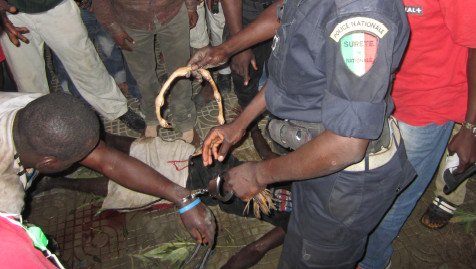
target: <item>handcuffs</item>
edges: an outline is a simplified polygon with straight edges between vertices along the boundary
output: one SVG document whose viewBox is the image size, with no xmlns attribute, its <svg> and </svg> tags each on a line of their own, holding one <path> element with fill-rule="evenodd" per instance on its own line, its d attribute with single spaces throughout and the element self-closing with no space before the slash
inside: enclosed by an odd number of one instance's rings
<svg viewBox="0 0 476 269">
<path fill-rule="evenodd" d="M 209 182 L 209 186 L 208 189 L 198 189 L 191 191 L 191 194 L 183 198 L 182 199 L 183 204 L 189 200 L 197 198 L 198 196 L 205 195 L 208 193 L 208 195 L 213 197 L 223 202 L 227 202 L 233 197 L 234 193 L 233 191 L 226 191 L 224 188 L 224 178 L 226 174 L 226 172 L 222 172 L 214 179 Z"/>
</svg>

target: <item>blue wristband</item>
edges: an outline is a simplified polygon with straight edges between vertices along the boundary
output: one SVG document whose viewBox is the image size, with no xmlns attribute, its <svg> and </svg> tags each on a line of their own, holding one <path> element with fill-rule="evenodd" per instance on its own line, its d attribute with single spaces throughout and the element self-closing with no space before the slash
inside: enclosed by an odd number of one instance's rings
<svg viewBox="0 0 476 269">
<path fill-rule="evenodd" d="M 196 200 L 182 208 L 178 210 L 179 214 L 182 214 L 186 212 L 194 207 L 201 202 L 199 198 L 196 199 Z"/>
</svg>

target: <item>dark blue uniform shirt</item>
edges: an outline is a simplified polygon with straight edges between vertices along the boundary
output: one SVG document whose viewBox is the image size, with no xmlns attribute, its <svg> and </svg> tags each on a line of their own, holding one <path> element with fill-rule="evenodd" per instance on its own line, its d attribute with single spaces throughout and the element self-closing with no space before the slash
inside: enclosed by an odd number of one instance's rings
<svg viewBox="0 0 476 269">
<path fill-rule="evenodd" d="M 368 139 L 375 139 L 381 134 L 385 115 L 389 115 L 393 109 L 393 103 L 387 93 L 391 80 L 391 76 L 395 71 L 404 52 L 409 34 L 408 25 L 401 0 L 288 0 L 284 5 L 284 11 L 281 19 L 282 25 L 275 35 L 272 54 L 269 61 L 269 78 L 266 90 L 266 100 L 268 111 L 281 118 L 323 123 L 326 129 L 340 136 Z"/>
</svg>

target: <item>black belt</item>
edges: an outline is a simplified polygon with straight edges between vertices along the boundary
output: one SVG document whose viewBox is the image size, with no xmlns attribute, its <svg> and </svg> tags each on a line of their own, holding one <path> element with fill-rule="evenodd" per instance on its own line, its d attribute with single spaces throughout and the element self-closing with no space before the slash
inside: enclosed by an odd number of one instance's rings
<svg viewBox="0 0 476 269">
<path fill-rule="evenodd" d="M 256 9 L 260 10 L 264 10 L 272 4 L 275 2 L 273 1 L 264 2 L 249 0 L 242 0 L 242 4 L 245 5 L 253 7 Z"/>
</svg>

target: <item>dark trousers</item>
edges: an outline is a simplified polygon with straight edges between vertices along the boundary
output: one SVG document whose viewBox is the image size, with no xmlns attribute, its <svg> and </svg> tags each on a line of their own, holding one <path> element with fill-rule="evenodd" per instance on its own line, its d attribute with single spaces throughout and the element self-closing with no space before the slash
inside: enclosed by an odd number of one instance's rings
<svg viewBox="0 0 476 269">
<path fill-rule="evenodd" d="M 251 65 L 249 66 L 250 80 L 247 86 L 244 85 L 244 79 L 232 69 L 232 73 L 231 73 L 233 80 L 234 91 L 238 99 L 238 103 L 241 107 L 245 108 L 258 93 L 259 82 L 263 73 L 264 67 L 271 53 L 272 40 L 268 40 L 268 41 L 260 43 L 252 47 L 252 50 L 255 57 L 258 70 L 254 70 Z M 248 5 L 245 1 L 242 5 L 243 9 L 242 17 L 243 28 L 244 28 L 258 17 L 264 9 Z M 227 24 L 224 31 L 224 39 L 228 39 L 230 35 Z"/>
<path fill-rule="evenodd" d="M 280 261 L 278 268 L 355 268 L 357 262 L 363 255 L 368 235 L 376 226 L 389 208 L 398 194 L 409 184 L 415 175 L 414 169 L 408 161 L 405 150 L 402 143 L 392 159 L 381 167 L 371 170 L 359 172 L 353 172 L 343 171 L 324 177 L 293 183 L 293 210 Z"/>
<path fill-rule="evenodd" d="M 210 180 L 214 179 L 222 172 L 242 164 L 242 162 L 237 159 L 232 155 L 229 155 L 224 162 L 215 161 L 211 166 L 204 167 L 201 156 L 191 158 L 189 162 L 189 176 L 187 180 L 187 189 L 193 190 L 205 188 L 208 188 Z M 236 197 L 225 203 L 208 196 L 204 196 L 199 199 L 208 206 L 219 205 L 221 210 L 228 213 L 242 216 L 253 217 L 253 208 L 252 203 L 248 212 L 244 212 L 246 203 Z M 261 214 L 261 219 L 274 225 L 279 226 L 286 230 L 290 215 L 290 212 L 277 210 L 270 213 L 271 215 Z M 279 193 L 276 197 L 276 193 L 283 190 L 290 190 L 292 184 L 288 183 L 278 184 L 270 189 L 275 198 L 279 201 Z M 279 202 L 275 205 L 279 208 Z"/>
</svg>

